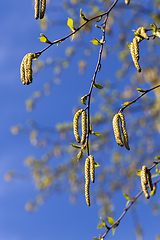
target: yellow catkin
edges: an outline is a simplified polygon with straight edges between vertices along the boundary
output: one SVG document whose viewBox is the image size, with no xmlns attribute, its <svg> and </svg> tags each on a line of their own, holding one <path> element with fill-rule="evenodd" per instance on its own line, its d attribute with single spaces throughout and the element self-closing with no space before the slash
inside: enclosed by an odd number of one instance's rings
<svg viewBox="0 0 160 240">
<path fill-rule="evenodd" d="M 153 190 L 153 185 L 150 171 L 148 169 L 147 174 L 148 185 L 151 191 Z"/>
<path fill-rule="evenodd" d="M 141 36 L 147 40 L 149 40 L 149 38 L 147 34 L 146 33 L 146 28 L 142 27 L 141 28 Z"/>
<path fill-rule="evenodd" d="M 150 198 L 150 196 L 148 192 L 147 187 L 144 183 L 144 181 L 143 183 L 141 179 L 141 183 L 142 189 L 147 200 L 148 199 Z"/>
<path fill-rule="evenodd" d="M 35 0 L 35 19 L 38 19 L 39 17 L 39 1 L 41 0 Z"/>
<path fill-rule="evenodd" d="M 123 114 L 124 113 L 119 113 L 119 115 L 121 122 L 121 128 L 123 136 L 124 144 L 127 150 L 130 150 L 128 138 L 128 136 L 126 128 L 125 118 Z"/>
<path fill-rule="evenodd" d="M 125 4 L 128 5 L 130 2 L 130 0 L 125 0 Z"/>
<path fill-rule="evenodd" d="M 144 166 L 142 166 L 141 176 L 142 180 L 146 186 L 148 182 L 147 177 L 147 168 L 144 164 Z"/>
<path fill-rule="evenodd" d="M 94 158 L 91 154 L 89 157 L 90 161 L 90 170 L 91 180 L 94 184 L 95 180 L 95 171 L 94 162 Z"/>
<path fill-rule="evenodd" d="M 80 116 L 81 116 L 83 109 L 82 109 L 78 111 L 77 111 L 74 117 L 73 122 L 73 129 L 75 138 L 78 143 L 80 143 L 80 138 L 78 130 L 78 125 L 79 127 L 78 122 Z"/>
<path fill-rule="evenodd" d="M 44 17 L 45 12 L 46 8 L 46 0 L 41 0 L 41 4 L 40 13 L 40 19 L 43 19 Z"/>
<path fill-rule="evenodd" d="M 85 165 L 85 197 L 87 205 L 90 206 L 90 191 L 89 193 L 90 189 L 90 159 L 88 158 L 86 158 Z"/>
<path fill-rule="evenodd" d="M 134 44 L 132 42 L 130 45 L 130 50 L 132 58 L 133 61 L 136 68 L 138 72 L 141 72 L 141 67 L 140 66 L 137 58 L 135 52 Z"/>
<path fill-rule="evenodd" d="M 133 40 L 134 49 L 136 58 L 137 58 L 138 61 L 139 59 L 139 49 L 138 40 L 139 39 L 135 38 Z"/>
<path fill-rule="evenodd" d="M 142 167 L 141 176 L 141 183 L 142 189 L 147 200 L 148 199 L 150 198 L 150 196 L 147 189 L 147 181 L 148 183 L 147 176 L 147 167 L 145 166 Z"/>
<path fill-rule="evenodd" d="M 86 111 L 83 111 L 82 114 L 81 125 L 82 123 L 82 131 L 81 144 L 83 145 L 84 144 L 86 140 L 87 130 L 87 116 Z"/>
<path fill-rule="evenodd" d="M 32 77 L 32 63 L 34 56 L 34 54 L 33 53 L 29 53 L 25 55 L 22 61 L 20 69 L 21 79 L 22 82 L 25 86 L 25 84 L 30 85 L 28 84 L 32 83 L 33 78 Z"/>
<path fill-rule="evenodd" d="M 115 117 L 114 115 L 112 123 L 113 125 L 113 129 L 115 137 L 115 139 L 118 145 L 121 145 L 119 146 L 123 147 L 123 142 L 122 141 L 120 129 L 119 122 L 119 118 L 120 118 L 119 114 L 115 114 Z"/>
</svg>

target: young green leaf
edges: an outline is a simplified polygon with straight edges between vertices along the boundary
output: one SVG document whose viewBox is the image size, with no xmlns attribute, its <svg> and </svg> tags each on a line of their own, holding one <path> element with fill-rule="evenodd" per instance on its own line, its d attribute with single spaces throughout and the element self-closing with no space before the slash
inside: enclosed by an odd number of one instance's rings
<svg viewBox="0 0 160 240">
<path fill-rule="evenodd" d="M 140 169 L 138 170 L 137 170 L 136 174 L 139 176 L 141 176 L 141 171 L 143 170 Z"/>
<path fill-rule="evenodd" d="M 95 83 L 94 82 L 93 87 L 100 89 L 104 89 L 102 88 L 104 87 L 99 84 Z"/>
<path fill-rule="evenodd" d="M 150 195 L 154 196 L 156 193 L 156 185 L 154 185 L 153 189 L 150 193 Z"/>
<path fill-rule="evenodd" d="M 97 229 L 101 228 L 105 227 L 105 225 L 101 223 L 102 224 L 99 224 L 97 228 L 99 228 Z"/>
<path fill-rule="evenodd" d="M 83 159 L 83 151 L 81 150 L 77 155 L 77 161 L 79 161 L 82 157 Z"/>
<path fill-rule="evenodd" d="M 81 103 L 85 105 L 86 105 L 86 103 L 87 97 L 83 96 L 82 98 L 81 96 Z"/>
<path fill-rule="evenodd" d="M 76 148 L 80 148 L 82 147 L 71 143 L 70 143 L 72 147 Z"/>
<path fill-rule="evenodd" d="M 140 88 L 137 88 L 137 91 L 140 92 L 145 92 L 147 91 Z"/>
<path fill-rule="evenodd" d="M 124 107 L 130 104 L 130 102 L 126 102 L 121 105 L 124 106 Z"/>
<path fill-rule="evenodd" d="M 129 199 L 126 203 L 126 208 L 130 202 L 130 201 Z"/>
<path fill-rule="evenodd" d="M 100 136 L 102 134 L 98 132 L 93 132 L 92 130 L 92 134 L 94 134 L 96 136 Z"/>
<path fill-rule="evenodd" d="M 127 194 L 123 194 L 124 196 L 127 200 L 131 200 L 129 196 Z"/>
<path fill-rule="evenodd" d="M 97 163 L 99 162 L 94 162 L 94 167 L 98 167 L 101 166 Z"/>
<path fill-rule="evenodd" d="M 100 41 L 96 38 L 95 38 L 92 40 L 90 41 L 95 45 L 101 45 Z"/>
<path fill-rule="evenodd" d="M 114 219 L 110 217 L 108 217 L 108 221 L 110 225 L 113 225 L 114 223 Z"/>
<path fill-rule="evenodd" d="M 151 27 L 154 32 L 157 32 L 157 25 L 154 23 L 149 25 L 151 26 Z"/>
<path fill-rule="evenodd" d="M 101 240 L 98 238 L 94 237 L 94 240 Z"/>
<path fill-rule="evenodd" d="M 112 230 L 113 236 L 115 233 L 115 227 L 113 227 Z"/>
<path fill-rule="evenodd" d="M 42 36 L 39 38 L 41 42 L 50 43 L 51 43 L 45 35 L 41 33 L 40 35 Z"/>
<path fill-rule="evenodd" d="M 75 30 L 73 26 L 73 20 L 70 18 L 68 18 L 67 24 L 70 28 L 73 32 Z"/>
<path fill-rule="evenodd" d="M 103 217 L 100 217 L 101 220 L 104 225 L 106 226 L 106 222 L 101 218 Z"/>
<path fill-rule="evenodd" d="M 157 156 L 154 158 L 160 160 L 160 156 Z"/>
</svg>

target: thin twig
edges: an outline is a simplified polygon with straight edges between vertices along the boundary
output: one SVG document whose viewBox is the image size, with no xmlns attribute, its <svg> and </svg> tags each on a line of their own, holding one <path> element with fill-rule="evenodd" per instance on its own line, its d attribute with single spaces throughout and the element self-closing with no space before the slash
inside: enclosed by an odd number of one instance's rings
<svg viewBox="0 0 160 240">
<path fill-rule="evenodd" d="M 126 207 L 121 215 L 116 221 L 113 225 L 105 227 L 107 228 L 107 231 L 101 236 L 101 240 L 105 238 L 105 237 L 108 233 L 113 227 L 117 227 L 124 216 L 134 203 L 140 196 L 143 192 L 143 190 L 141 190 L 133 199 L 132 197 L 130 204 Z M 156 162 L 154 162 L 154 164 L 147 170 L 150 170 L 156 166 L 156 165 L 160 163 L 160 161 Z M 160 177 L 157 181 L 153 182 L 153 185 L 156 185 L 159 181 L 160 183 Z M 148 186 L 147 187 L 148 189 Z"/>
<path fill-rule="evenodd" d="M 159 87 L 160 87 L 160 84 L 148 90 L 143 90 L 144 92 L 138 97 L 132 101 L 130 102 L 125 106 L 119 110 L 119 112 L 123 112 L 125 108 L 126 108 L 133 104 L 147 93 Z"/>
</svg>

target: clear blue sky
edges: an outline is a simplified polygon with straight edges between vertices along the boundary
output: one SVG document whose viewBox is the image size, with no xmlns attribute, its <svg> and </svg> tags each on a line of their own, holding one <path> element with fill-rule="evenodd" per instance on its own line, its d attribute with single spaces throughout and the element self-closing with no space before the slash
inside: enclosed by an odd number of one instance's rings
<svg viewBox="0 0 160 240">
<path fill-rule="evenodd" d="M 54 126 L 58 121 L 63 122 L 63 116 L 65 115 L 67 120 L 72 122 L 72 109 L 74 105 L 78 104 L 77 96 L 81 94 L 83 84 L 79 85 L 78 78 L 76 78 L 76 69 L 71 72 L 67 69 L 65 81 L 52 90 L 52 96 L 43 102 L 37 105 L 34 113 L 27 113 L 25 107 L 25 102 L 32 94 L 35 90 L 40 90 L 45 81 L 50 81 L 50 76 L 46 70 L 35 76 L 33 84 L 24 87 L 21 83 L 19 74 L 20 64 L 24 55 L 29 52 L 35 52 L 41 50 L 43 45 L 38 38 L 41 31 L 37 22 L 34 18 L 33 1 L 22 1 L 18 0 L 10 1 L 7 0 L 0 3 L 1 14 L 0 17 L 0 82 L 0 112 L 1 110 L 0 125 L 0 188 L 0 240 L 50 240 L 54 239 L 61 240 L 89 240 L 103 232 L 96 229 L 99 222 L 99 218 L 98 214 L 99 206 L 95 205 L 89 208 L 85 205 L 84 196 L 79 195 L 77 205 L 71 205 L 69 198 L 66 192 L 62 193 L 58 195 L 54 194 L 35 212 L 31 213 L 27 213 L 24 208 L 27 201 L 32 199 L 37 195 L 32 180 L 26 181 L 22 181 L 16 180 L 10 183 L 6 183 L 4 179 L 5 173 L 12 168 L 22 172 L 26 171 L 23 160 L 32 152 L 38 156 L 40 153 L 31 146 L 27 137 L 23 135 L 17 136 L 10 135 L 10 127 L 19 123 L 27 124 L 26 122 L 28 118 L 36 118 L 41 123 L 45 122 L 49 126 Z M 139 206 L 140 213 L 139 216 L 140 223 L 145 226 L 144 240 L 152 240 L 153 236 L 159 233 L 160 218 L 151 216 L 151 208 L 149 204 L 145 202 Z M 114 240 L 134 240 L 133 223 L 130 213 L 122 220 L 120 227 L 116 229 Z M 121 214 L 125 205 L 125 201 L 121 194 L 117 194 L 116 198 L 121 200 L 117 202 L 119 210 L 117 214 Z M 67 26 L 63 30 L 59 32 L 56 27 L 55 39 L 64 36 L 69 32 Z M 58 55 L 58 51 L 63 51 L 63 48 L 59 48 L 54 47 L 51 52 Z M 55 98 L 59 104 L 49 105 Z M 105 239 L 112 239 L 111 232 Z M 89 90 L 87 84 L 84 93 Z M 64 96 L 67 109 L 64 108 Z M 72 92 L 72 98 L 70 100 L 71 90 L 75 89 Z M 54 110 L 51 114 L 51 109 Z M 50 35 L 54 30 L 52 29 Z M 96 57 L 94 63 L 96 63 Z"/>
</svg>

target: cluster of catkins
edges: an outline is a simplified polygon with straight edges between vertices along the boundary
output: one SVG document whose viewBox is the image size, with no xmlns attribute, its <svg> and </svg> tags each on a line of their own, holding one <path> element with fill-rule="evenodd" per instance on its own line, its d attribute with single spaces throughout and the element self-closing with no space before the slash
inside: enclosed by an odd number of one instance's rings
<svg viewBox="0 0 160 240">
<path fill-rule="evenodd" d="M 30 85 L 28 84 L 32 83 L 33 78 L 32 77 L 32 63 L 33 59 L 37 57 L 36 55 L 32 53 L 29 53 L 25 55 L 21 63 L 20 69 L 21 79 L 22 82 L 25 86 L 25 84 Z"/>
<path fill-rule="evenodd" d="M 121 146 L 122 148 L 125 144 L 126 149 L 129 150 L 130 150 L 129 144 L 127 131 L 126 128 L 125 118 L 123 114 L 124 113 L 117 113 L 113 118 L 112 125 L 113 123 L 113 129 L 115 137 L 117 144 Z M 121 131 L 120 130 L 120 129 L 119 118 L 121 122 Z M 121 132 L 122 130 L 123 140 L 122 139 Z"/>
<path fill-rule="evenodd" d="M 134 38 L 132 43 L 130 44 L 129 45 L 130 51 L 132 58 L 133 61 L 136 68 L 138 72 L 141 72 L 141 68 L 139 64 L 139 43 L 144 39 L 149 40 L 149 38 L 147 34 L 146 33 L 146 29 L 143 27 L 141 27 L 136 30 L 138 31 L 135 31 L 135 38 Z"/>
<path fill-rule="evenodd" d="M 39 19 L 37 18 L 43 19 L 44 17 L 45 12 L 46 8 L 46 0 L 35 0 L 35 19 Z"/>
<path fill-rule="evenodd" d="M 145 165 L 142 167 L 141 174 L 141 183 L 142 189 L 146 198 L 149 199 L 150 197 L 150 196 L 147 189 L 147 183 L 151 191 L 153 190 L 153 186 L 151 177 L 151 173 L 150 172 Z"/>
<path fill-rule="evenodd" d="M 87 159 L 86 157 L 85 166 L 85 197 L 87 205 L 90 206 L 90 192 L 89 194 L 90 186 L 90 178 L 91 176 L 91 180 L 94 184 L 95 179 L 95 175 L 94 162 L 94 158 L 91 154 L 90 157 L 89 155 Z"/>
<path fill-rule="evenodd" d="M 73 130 L 75 138 L 78 143 L 80 143 L 85 146 L 87 133 L 87 115 L 85 110 L 81 109 L 75 113 L 75 115 L 73 121 Z M 90 186 L 90 178 L 91 176 L 91 180 L 94 184 L 95 178 L 95 170 L 94 163 L 95 165 L 94 158 L 92 155 L 90 155 L 86 158 L 85 165 L 85 197 L 87 205 L 90 206 L 90 192 L 89 194 Z M 82 135 L 80 139 L 79 130 L 79 126 L 78 122 L 81 115 L 81 119 Z M 82 147 L 83 150 L 83 146 Z"/>
</svg>

